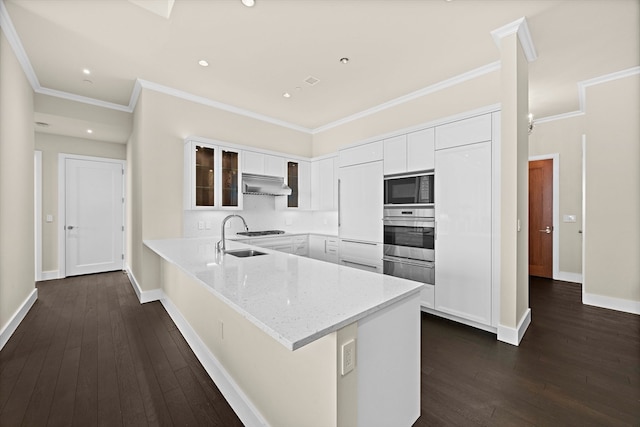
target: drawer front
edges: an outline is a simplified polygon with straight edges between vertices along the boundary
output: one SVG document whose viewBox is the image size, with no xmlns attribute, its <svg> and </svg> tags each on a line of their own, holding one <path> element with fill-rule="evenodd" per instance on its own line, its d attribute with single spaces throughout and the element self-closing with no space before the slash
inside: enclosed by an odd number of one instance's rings
<svg viewBox="0 0 640 427">
<path fill-rule="evenodd" d="M 340 264 L 375 272 L 382 273 L 383 267 L 382 257 L 383 249 L 383 244 L 350 240 L 346 239 L 340 239 L 339 256 Z"/>
</svg>

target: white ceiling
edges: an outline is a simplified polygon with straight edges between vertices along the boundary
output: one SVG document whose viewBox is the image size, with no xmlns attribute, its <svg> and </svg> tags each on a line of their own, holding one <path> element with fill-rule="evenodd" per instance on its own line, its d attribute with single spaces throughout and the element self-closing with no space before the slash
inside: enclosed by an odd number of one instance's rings
<svg viewBox="0 0 640 427">
<path fill-rule="evenodd" d="M 490 32 L 525 16 L 539 58 L 530 64 L 530 111 L 537 117 L 547 117 L 579 109 L 578 82 L 640 65 L 640 2 L 636 0 L 508 0 L 257 0 L 253 8 L 244 7 L 240 0 L 135 0 L 5 0 L 6 8 L 41 87 L 128 107 L 137 78 L 203 97 L 312 130 L 501 59 Z M 66 117 L 66 133 L 80 122 L 85 126 L 85 117 Z M 37 111 L 36 117 L 55 121 L 54 111 Z M 115 132 L 111 139 L 125 142 L 126 132 Z M 311 75 L 320 81 L 311 87 L 303 80 Z M 211 64 L 206 69 L 197 64 L 203 58 Z M 338 62 L 343 56 L 351 59 L 347 65 Z M 81 73 L 85 67 L 91 70 L 90 77 Z M 282 92 L 291 92 L 291 98 L 285 99 Z M 56 132 L 55 125 L 45 131 Z"/>
</svg>

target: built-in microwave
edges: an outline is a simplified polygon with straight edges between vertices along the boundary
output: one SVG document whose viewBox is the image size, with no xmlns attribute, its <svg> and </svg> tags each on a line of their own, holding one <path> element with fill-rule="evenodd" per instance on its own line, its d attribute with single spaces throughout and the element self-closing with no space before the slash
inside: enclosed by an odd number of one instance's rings
<svg viewBox="0 0 640 427">
<path fill-rule="evenodd" d="M 434 172 L 425 172 L 417 174 L 389 176 L 385 176 L 384 181 L 384 202 L 385 206 L 407 205 L 434 205 Z"/>
</svg>

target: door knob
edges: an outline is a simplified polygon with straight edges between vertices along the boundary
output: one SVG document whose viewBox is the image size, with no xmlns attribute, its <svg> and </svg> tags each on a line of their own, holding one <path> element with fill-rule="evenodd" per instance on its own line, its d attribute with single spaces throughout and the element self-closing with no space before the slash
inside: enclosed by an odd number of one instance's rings
<svg viewBox="0 0 640 427">
<path fill-rule="evenodd" d="M 552 227 L 548 226 L 547 225 L 546 229 L 542 230 L 538 230 L 541 232 L 545 232 L 543 233 L 550 234 L 552 231 Z"/>
<path fill-rule="evenodd" d="M 67 226 L 66 229 L 68 230 L 72 230 L 76 227 L 74 226 Z"/>
</svg>

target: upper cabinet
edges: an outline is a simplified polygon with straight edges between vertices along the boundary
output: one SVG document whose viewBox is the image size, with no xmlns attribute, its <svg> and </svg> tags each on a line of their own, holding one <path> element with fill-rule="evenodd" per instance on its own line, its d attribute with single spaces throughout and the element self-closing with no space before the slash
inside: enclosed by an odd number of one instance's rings
<svg viewBox="0 0 640 427">
<path fill-rule="evenodd" d="M 492 123 L 491 114 L 486 114 L 457 121 L 436 127 L 435 144 L 435 149 L 438 150 L 487 141 L 491 141 L 492 137 Z"/>
<path fill-rule="evenodd" d="M 435 135 L 434 128 L 430 128 L 408 134 L 398 136 L 384 140 L 384 174 L 387 175 L 434 169 L 435 164 L 434 159 L 434 147 Z"/>
<path fill-rule="evenodd" d="M 292 194 L 287 197 L 287 208 L 297 208 L 306 210 L 311 209 L 311 167 L 310 162 L 298 160 L 286 160 L 286 176 L 285 180 L 287 184 L 292 190 Z"/>
<path fill-rule="evenodd" d="M 238 209 L 242 207 L 242 196 L 240 190 L 240 150 L 194 141 L 186 141 L 185 146 L 185 179 L 184 204 L 186 209 L 204 209 L 227 208 Z"/>
<path fill-rule="evenodd" d="M 322 159 L 313 161 L 311 165 L 311 199 L 312 209 L 317 210 L 337 210 L 337 199 L 338 195 L 337 186 L 337 157 L 329 157 Z"/>
<path fill-rule="evenodd" d="M 243 160 L 242 167 L 243 173 L 246 173 L 272 176 L 285 177 L 285 160 L 283 157 L 267 154 L 249 151 L 244 150 L 243 153 Z"/>
<path fill-rule="evenodd" d="M 370 162 L 381 160 L 383 159 L 383 141 L 375 141 L 377 142 L 368 143 L 340 150 L 339 157 L 339 167 L 341 167 Z"/>
</svg>

